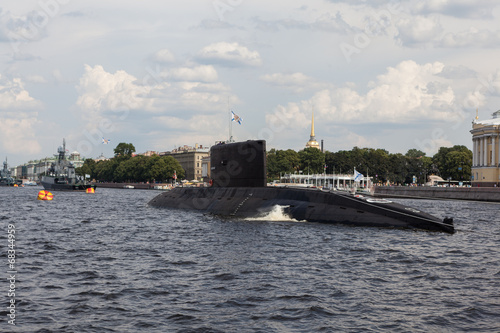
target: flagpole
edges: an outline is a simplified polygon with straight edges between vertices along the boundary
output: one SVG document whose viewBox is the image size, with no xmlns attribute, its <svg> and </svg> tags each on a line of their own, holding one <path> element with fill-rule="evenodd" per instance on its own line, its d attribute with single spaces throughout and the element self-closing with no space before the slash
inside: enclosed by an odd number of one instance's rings
<svg viewBox="0 0 500 333">
<path fill-rule="evenodd" d="M 228 107 L 229 123 L 229 140 L 228 140 L 230 144 L 232 141 L 232 120 L 231 111 L 229 105 L 229 98 L 228 96 L 228 101 L 227 103 Z"/>
</svg>

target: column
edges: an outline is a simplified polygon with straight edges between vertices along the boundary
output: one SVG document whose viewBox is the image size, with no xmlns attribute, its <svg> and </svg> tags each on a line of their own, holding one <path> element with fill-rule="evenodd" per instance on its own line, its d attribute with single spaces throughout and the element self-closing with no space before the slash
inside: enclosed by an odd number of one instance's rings
<svg viewBox="0 0 500 333">
<path fill-rule="evenodd" d="M 483 142 L 483 138 L 478 138 L 477 141 L 477 159 L 476 161 L 478 166 L 484 165 L 483 164 L 483 159 L 482 161 L 483 153 L 483 145 L 482 147 Z"/>
<path fill-rule="evenodd" d="M 483 162 L 482 160 L 483 166 L 487 166 L 487 138 L 485 135 L 483 138 Z"/>
<path fill-rule="evenodd" d="M 483 165 L 483 147 L 484 147 L 483 143 L 483 139 L 481 136 L 478 140 L 479 150 L 479 163 L 476 165 L 481 166 Z"/>
<path fill-rule="evenodd" d="M 498 136 L 499 141 L 498 139 L 499 143 L 498 141 L 498 152 L 497 150 L 498 162 L 496 166 L 498 166 L 496 167 L 500 166 L 500 133 Z"/>
<path fill-rule="evenodd" d="M 472 165 L 475 166 L 476 164 L 476 160 L 477 160 L 476 156 L 477 152 L 477 139 L 475 138 L 473 138 L 473 158 Z"/>
<path fill-rule="evenodd" d="M 492 141 L 492 155 L 491 166 L 496 166 L 496 153 L 495 144 L 496 138 L 493 134 L 491 137 Z"/>
<path fill-rule="evenodd" d="M 477 166 L 479 166 L 483 165 L 483 160 L 481 159 L 483 155 L 483 148 L 482 144 L 483 142 L 483 138 L 478 138 L 477 141 L 477 153 L 476 160 Z"/>
</svg>

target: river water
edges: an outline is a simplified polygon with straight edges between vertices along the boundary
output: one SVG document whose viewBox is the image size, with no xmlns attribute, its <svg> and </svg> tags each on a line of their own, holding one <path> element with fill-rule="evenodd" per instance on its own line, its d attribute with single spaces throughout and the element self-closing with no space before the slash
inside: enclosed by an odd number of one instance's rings
<svg viewBox="0 0 500 333">
<path fill-rule="evenodd" d="M 4 188 L 0 189 L 0 231 L 3 277 L 0 287 L 2 298 L 0 332 L 375 332 L 500 332 L 500 221 L 498 204 L 454 201 L 397 200 L 440 217 L 453 216 L 458 230 L 454 235 L 433 232 L 331 225 L 284 220 L 279 215 L 257 220 L 224 219 L 199 213 L 149 207 L 147 203 L 158 191 L 97 189 L 95 194 L 55 192 L 53 201 L 36 201 L 40 187 Z M 8 230 L 15 229 L 15 264 L 8 266 Z M 8 296 L 12 274 L 15 278 L 15 296 Z M 8 307 L 15 300 L 15 309 Z"/>
</svg>

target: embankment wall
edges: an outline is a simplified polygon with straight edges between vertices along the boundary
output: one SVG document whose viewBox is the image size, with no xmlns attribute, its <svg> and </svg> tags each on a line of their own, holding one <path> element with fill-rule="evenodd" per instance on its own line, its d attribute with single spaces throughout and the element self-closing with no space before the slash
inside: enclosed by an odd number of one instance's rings
<svg viewBox="0 0 500 333">
<path fill-rule="evenodd" d="M 374 196 L 379 197 L 383 197 L 418 198 L 439 198 L 444 199 L 467 200 L 483 201 L 496 202 L 500 202 L 500 188 L 496 187 L 435 187 L 417 187 L 379 186 L 374 188 Z"/>
</svg>

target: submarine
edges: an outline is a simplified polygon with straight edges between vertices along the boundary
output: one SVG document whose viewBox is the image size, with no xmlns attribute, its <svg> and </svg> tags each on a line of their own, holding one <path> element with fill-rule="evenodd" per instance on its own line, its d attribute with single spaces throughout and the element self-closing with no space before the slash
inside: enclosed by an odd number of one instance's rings
<svg viewBox="0 0 500 333">
<path fill-rule="evenodd" d="M 281 207 L 286 215 L 299 221 L 344 224 L 358 226 L 416 229 L 454 233 L 453 218 L 440 219 L 423 211 L 384 199 L 357 195 L 341 191 L 328 191 L 320 189 L 267 186 L 266 163 L 266 140 L 250 140 L 245 142 L 223 143 L 213 146 L 210 151 L 210 166 L 211 174 L 210 187 L 178 187 L 154 197 L 148 204 L 153 207 L 193 210 L 221 216 L 241 218 L 253 218 L 265 216 L 277 206 Z"/>
</svg>

